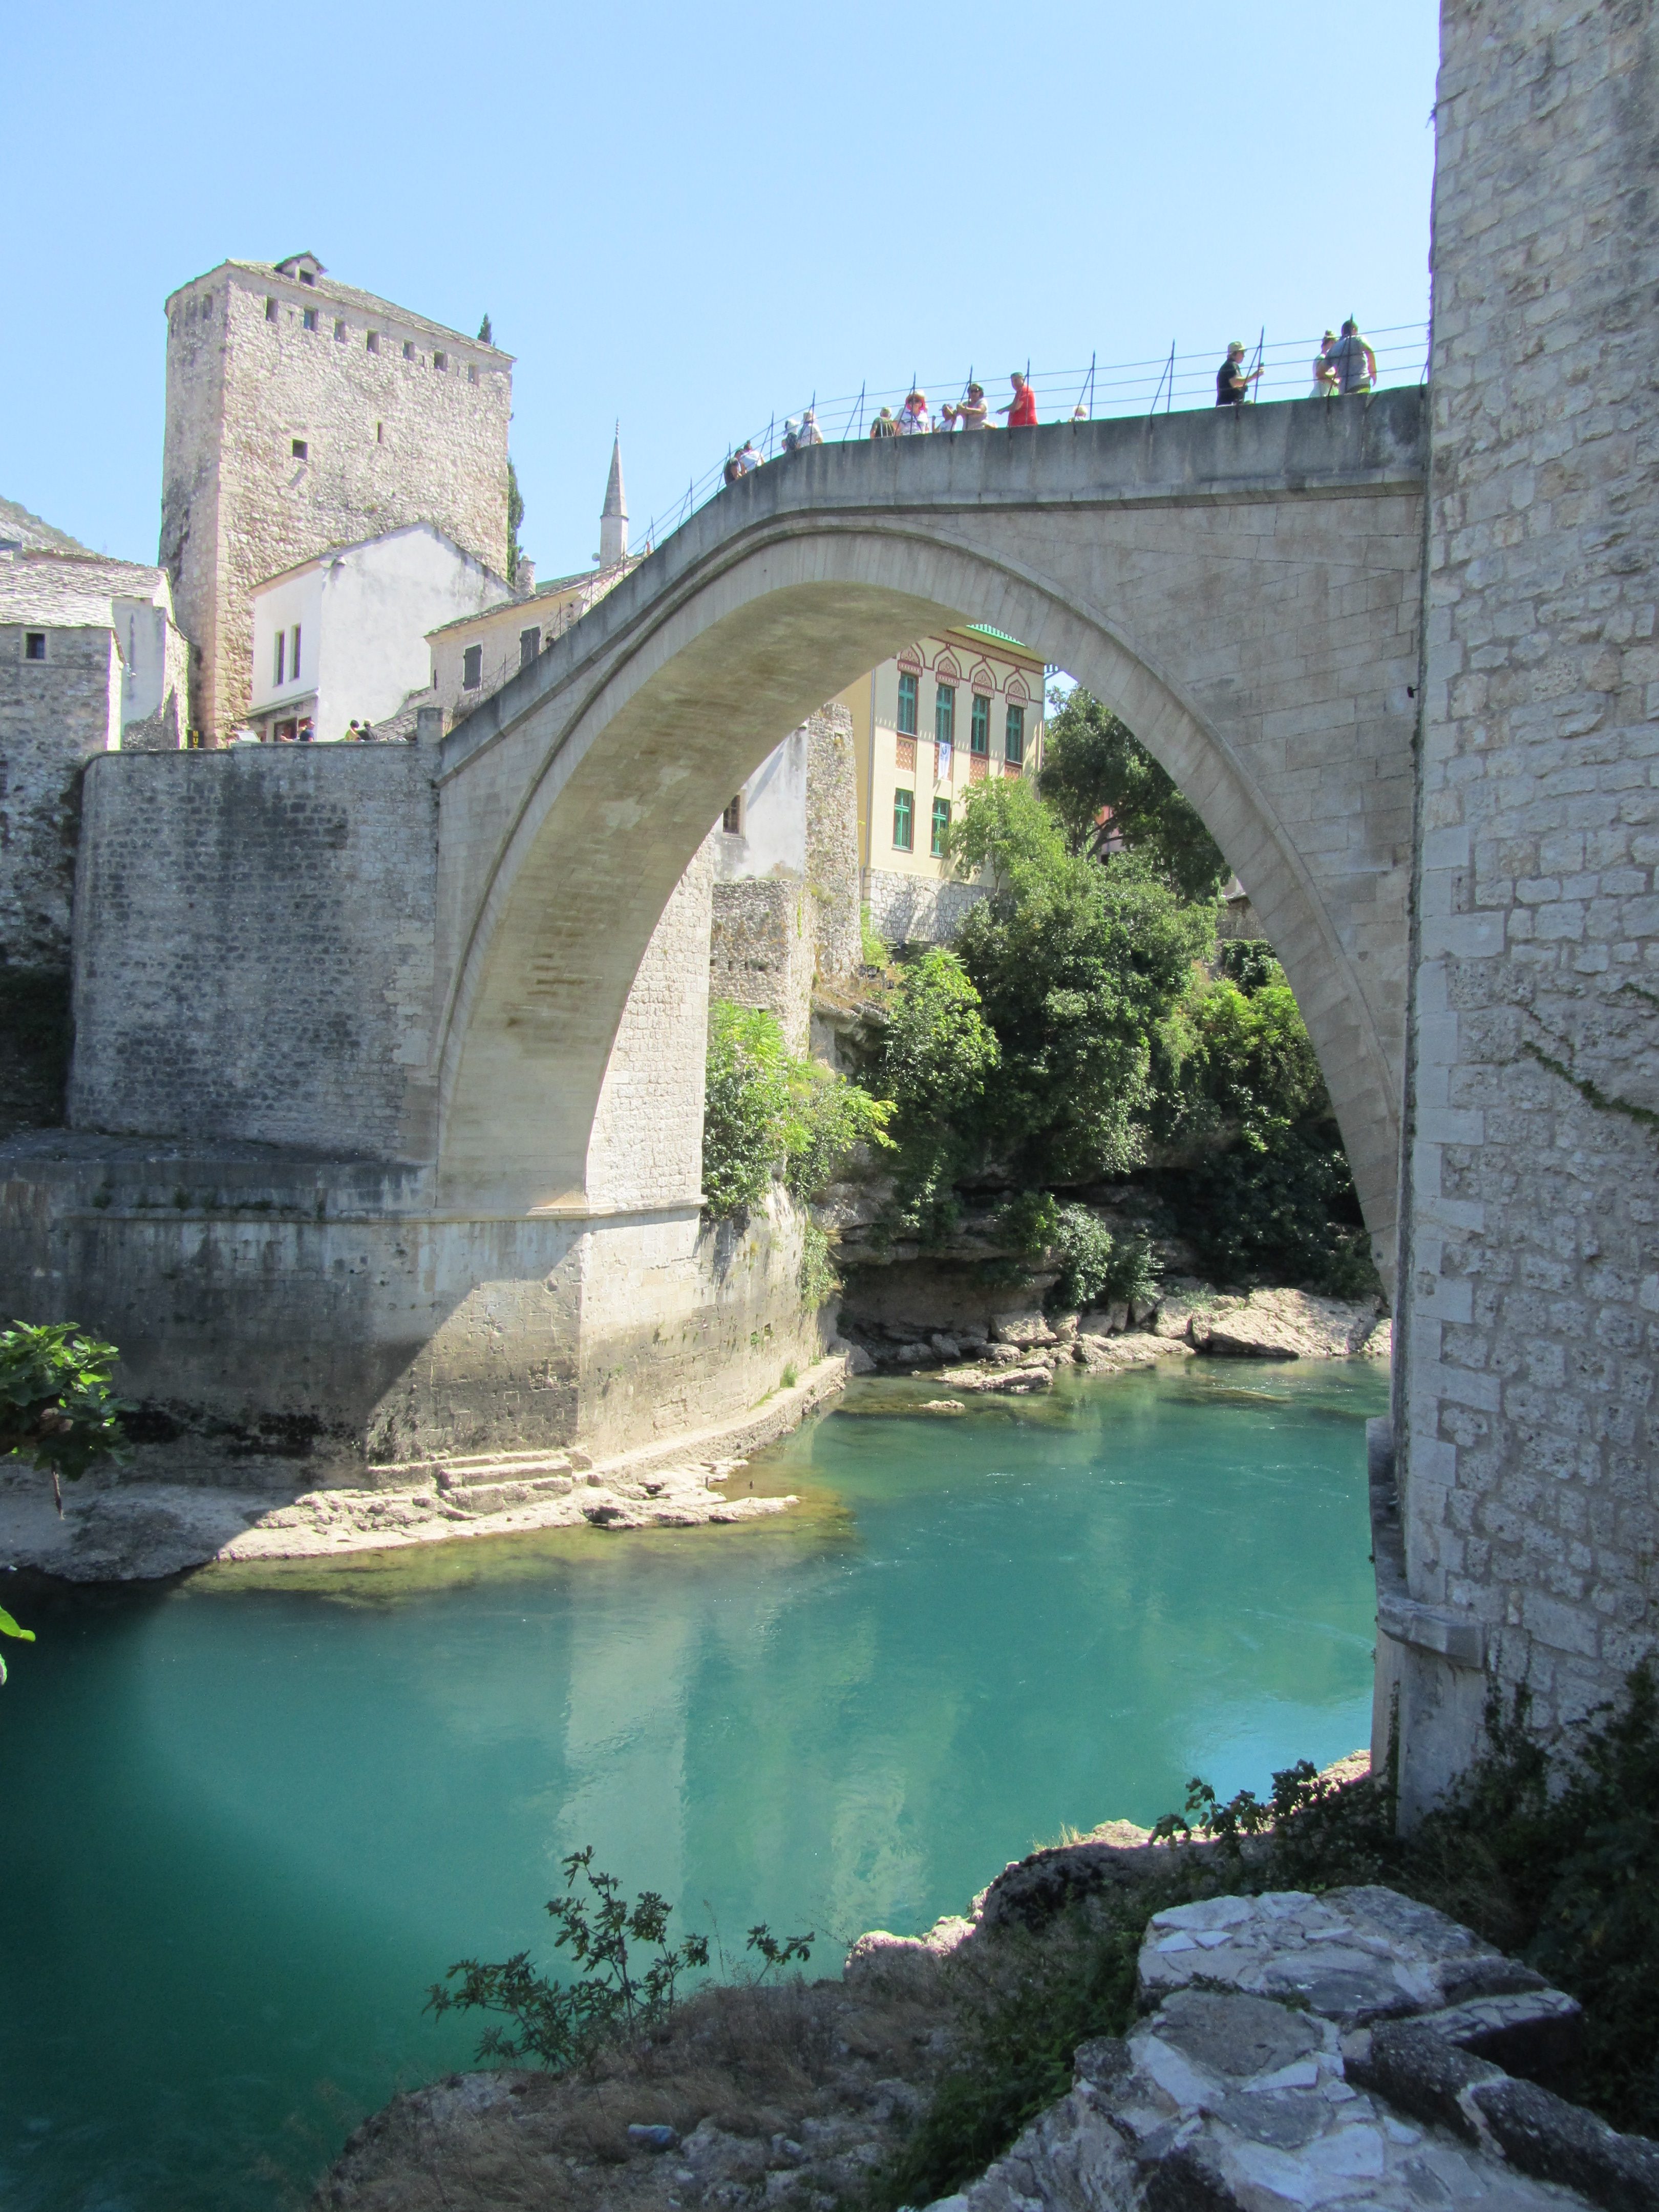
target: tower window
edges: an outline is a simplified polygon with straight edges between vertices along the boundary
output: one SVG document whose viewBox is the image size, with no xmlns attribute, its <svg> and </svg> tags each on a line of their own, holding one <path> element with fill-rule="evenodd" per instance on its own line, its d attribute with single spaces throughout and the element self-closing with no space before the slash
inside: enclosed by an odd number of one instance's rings
<svg viewBox="0 0 1659 2212">
<path fill-rule="evenodd" d="M 918 681 L 915 674 L 906 672 L 900 674 L 898 681 L 897 730 L 900 735 L 915 735 L 917 728 Z"/>
<path fill-rule="evenodd" d="M 724 810 L 721 826 L 725 832 L 735 835 L 742 834 L 742 793 L 733 797 Z"/>
<path fill-rule="evenodd" d="M 307 441 L 299 439 L 294 439 L 291 442 L 291 454 L 294 459 L 303 461 L 308 458 L 308 447 Z"/>
<path fill-rule="evenodd" d="M 895 791 L 893 820 L 893 844 L 896 849 L 907 852 L 914 848 L 914 792 L 901 788 Z"/>
<path fill-rule="evenodd" d="M 274 684 L 280 688 L 285 681 L 286 667 L 286 630 L 278 629 L 275 638 L 274 651 Z"/>
<path fill-rule="evenodd" d="M 318 328 L 318 311 L 313 308 L 304 308 L 302 312 L 302 326 L 306 331 L 315 332 Z"/>
<path fill-rule="evenodd" d="M 333 334 L 337 342 L 344 343 L 347 337 L 347 326 L 343 319 L 336 319 Z"/>
<path fill-rule="evenodd" d="M 290 681 L 298 682 L 301 672 L 301 626 L 296 623 L 291 629 L 290 670 Z"/>
<path fill-rule="evenodd" d="M 464 690 L 479 689 L 481 682 L 482 663 L 482 645 L 472 645 L 464 650 L 462 681 Z"/>
<path fill-rule="evenodd" d="M 264 319 L 269 322 L 276 322 L 278 319 L 278 302 L 275 297 L 266 297 L 264 303 Z"/>
<path fill-rule="evenodd" d="M 477 385 L 478 381 L 478 371 L 477 366 L 470 364 L 467 372 L 469 384 Z"/>
<path fill-rule="evenodd" d="M 1005 758 L 1009 766 L 1018 767 L 1023 763 L 1024 747 L 1024 708 L 1023 705 L 1010 705 L 1006 711 L 1005 741 Z"/>
<path fill-rule="evenodd" d="M 299 273 L 299 281 L 304 285 L 315 285 L 315 274 L 312 271 L 301 269 Z"/>
<path fill-rule="evenodd" d="M 30 631 L 26 633 L 24 658 L 32 661 L 45 661 L 46 658 L 46 640 L 45 631 Z"/>
<path fill-rule="evenodd" d="M 366 336 L 366 348 L 369 353 L 378 355 L 380 349 L 380 333 L 370 330 Z"/>
<path fill-rule="evenodd" d="M 970 727 L 970 753 L 980 756 L 988 755 L 989 739 L 990 698 L 985 695 L 973 694 Z"/>
<path fill-rule="evenodd" d="M 199 303 L 198 313 L 203 319 L 206 319 L 211 314 L 213 304 L 213 295 L 210 292 L 202 297 Z"/>
<path fill-rule="evenodd" d="M 404 359 L 412 362 L 416 358 L 415 344 L 410 341 L 404 341 L 402 350 Z"/>
<path fill-rule="evenodd" d="M 377 444 L 384 444 L 384 422 L 377 422 L 375 428 L 376 441 Z"/>
<path fill-rule="evenodd" d="M 520 632 L 520 668 L 527 666 L 537 658 L 540 649 L 540 628 L 529 628 Z"/>
<path fill-rule="evenodd" d="M 434 351 L 432 359 L 432 365 L 435 370 L 441 373 L 447 371 L 447 355 L 441 351 Z"/>
</svg>

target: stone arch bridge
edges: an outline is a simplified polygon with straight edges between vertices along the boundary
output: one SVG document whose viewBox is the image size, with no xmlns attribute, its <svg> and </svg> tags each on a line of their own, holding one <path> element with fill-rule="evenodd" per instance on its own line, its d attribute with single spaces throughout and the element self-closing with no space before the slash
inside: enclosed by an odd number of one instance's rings
<svg viewBox="0 0 1659 2212">
<path fill-rule="evenodd" d="M 729 793 L 814 706 L 917 635 L 962 621 L 988 623 L 1030 643 L 1115 708 L 1192 799 L 1249 891 L 1296 988 L 1331 1090 L 1379 1257 L 1391 1267 L 1399 1166 L 1425 459 L 1424 395 L 1409 389 L 1346 407 L 1315 401 L 979 435 L 818 447 L 754 473 L 708 505 L 581 623 L 447 736 L 439 765 L 442 1000 L 434 1060 L 437 1184 L 447 1206 L 523 1213 L 694 1199 L 696 1162 L 659 1127 L 654 1170 L 642 1162 L 638 1127 L 618 1145 L 599 1109 L 629 996 L 660 916 Z M 660 1103 L 670 1117 L 685 1103 L 678 1085 Z"/>
</svg>

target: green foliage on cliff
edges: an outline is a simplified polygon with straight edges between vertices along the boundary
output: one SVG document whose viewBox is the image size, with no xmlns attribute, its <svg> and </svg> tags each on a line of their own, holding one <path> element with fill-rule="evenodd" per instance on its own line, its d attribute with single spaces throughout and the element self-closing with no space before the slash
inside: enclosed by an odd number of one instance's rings
<svg viewBox="0 0 1659 2212">
<path fill-rule="evenodd" d="M 56 1493 L 63 1479 L 76 1479 L 101 1458 L 121 1455 L 124 1439 L 120 1415 L 127 1408 L 109 1387 L 112 1371 L 119 1356 L 115 1346 L 85 1335 L 72 1323 L 35 1326 L 15 1322 L 0 1334 L 0 1456 L 26 1459 L 51 1475 Z"/>
<path fill-rule="evenodd" d="M 1139 854 L 1180 896 L 1200 903 L 1213 897 L 1231 871 L 1197 812 L 1164 771 L 1112 712 L 1079 687 L 1049 715 L 1045 727 L 1043 763 L 1037 779 L 1040 793 L 1061 824 L 1073 853 L 1089 851 L 1102 839 L 1101 812 L 1109 811 L 1109 829 L 1132 853 Z"/>
<path fill-rule="evenodd" d="M 803 1205 L 817 1196 L 859 1147 L 885 1148 L 892 1105 L 838 1074 L 789 1052 L 776 1018 L 767 1012 L 718 1000 L 711 1006 L 705 1091 L 702 1178 L 707 1212 L 715 1220 L 735 1218 L 764 1200 L 776 1179 Z M 809 1220 L 805 1225 L 801 1286 L 804 1302 L 821 1305 L 837 1287 L 824 1235 Z"/>
</svg>

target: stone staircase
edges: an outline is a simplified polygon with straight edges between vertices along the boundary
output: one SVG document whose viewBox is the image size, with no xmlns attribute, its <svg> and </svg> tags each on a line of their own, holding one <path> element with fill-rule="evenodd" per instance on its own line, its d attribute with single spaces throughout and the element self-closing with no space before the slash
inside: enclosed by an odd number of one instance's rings
<svg viewBox="0 0 1659 2212">
<path fill-rule="evenodd" d="M 550 1497 L 568 1495 L 578 1481 L 585 1479 L 591 1461 L 580 1451 L 532 1449 L 458 1455 L 380 1467 L 374 1471 L 381 1486 L 418 1487 L 434 1483 L 441 1499 L 450 1510 L 470 1518 L 495 1514 Z"/>
</svg>

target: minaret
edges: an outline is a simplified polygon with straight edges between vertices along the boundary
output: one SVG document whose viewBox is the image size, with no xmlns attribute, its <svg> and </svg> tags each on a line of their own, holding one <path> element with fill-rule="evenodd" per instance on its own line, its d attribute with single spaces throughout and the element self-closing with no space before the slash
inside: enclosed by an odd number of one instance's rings
<svg viewBox="0 0 1659 2212">
<path fill-rule="evenodd" d="M 605 570 L 618 565 L 627 558 L 629 548 L 628 513 L 622 471 L 618 422 L 601 522 L 599 565 Z"/>
</svg>

